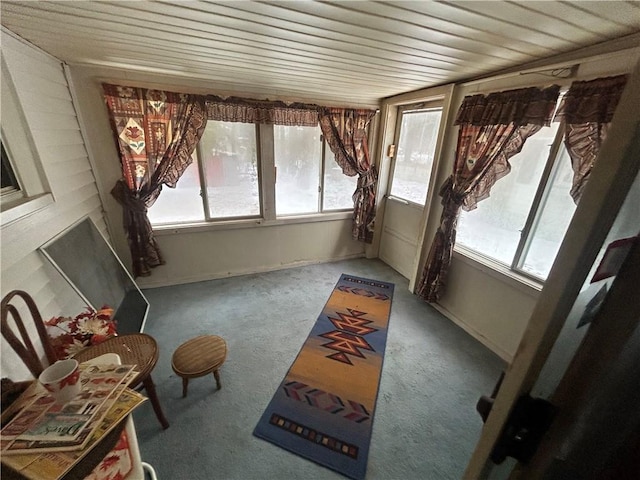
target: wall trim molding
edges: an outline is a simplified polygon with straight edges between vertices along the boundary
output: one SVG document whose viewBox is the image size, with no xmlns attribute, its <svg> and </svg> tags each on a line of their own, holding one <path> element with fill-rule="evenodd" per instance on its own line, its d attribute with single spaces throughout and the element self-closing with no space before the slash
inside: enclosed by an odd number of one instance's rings
<svg viewBox="0 0 640 480">
<path fill-rule="evenodd" d="M 300 261 L 292 262 L 278 265 L 247 269 L 242 269 L 231 272 L 206 274 L 187 277 L 173 277 L 172 281 L 160 280 L 153 281 L 153 274 L 149 277 L 139 277 L 135 279 L 140 289 L 151 288 L 155 288 L 199 282 L 240 276 L 252 274 L 269 272 L 304 266 L 336 262 L 346 260 L 360 258 L 366 258 L 365 253 L 360 253 L 327 259 Z M 161 266 L 156 268 L 163 268 Z"/>
<path fill-rule="evenodd" d="M 509 364 L 513 361 L 514 354 L 508 352 L 498 345 L 483 335 L 474 328 L 462 320 L 440 304 L 436 304 L 430 303 L 431 306 L 461 328 L 475 339 L 482 343 L 486 347 L 488 348 L 502 359 Z"/>
</svg>

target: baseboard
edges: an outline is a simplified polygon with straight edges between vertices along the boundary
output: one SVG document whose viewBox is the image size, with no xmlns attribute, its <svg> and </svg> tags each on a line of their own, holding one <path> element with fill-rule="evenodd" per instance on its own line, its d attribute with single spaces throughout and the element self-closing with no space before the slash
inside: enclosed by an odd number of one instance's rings
<svg viewBox="0 0 640 480">
<path fill-rule="evenodd" d="M 475 329 L 453 314 L 447 309 L 439 304 L 433 303 L 429 304 L 454 323 L 497 355 L 510 365 L 513 359 L 513 354 L 509 353 L 486 337 L 480 333 Z"/>
<path fill-rule="evenodd" d="M 365 258 L 365 253 L 360 253 L 336 258 L 302 261 L 300 261 L 277 265 L 258 268 L 242 269 L 230 272 L 206 274 L 196 276 L 188 277 L 175 278 L 170 281 L 165 280 L 159 281 L 153 281 L 153 273 L 150 277 L 140 278 L 136 279 L 139 288 L 144 289 L 178 285 L 239 276 L 251 274 L 262 273 L 304 266 L 335 262 L 359 258 Z"/>
</svg>

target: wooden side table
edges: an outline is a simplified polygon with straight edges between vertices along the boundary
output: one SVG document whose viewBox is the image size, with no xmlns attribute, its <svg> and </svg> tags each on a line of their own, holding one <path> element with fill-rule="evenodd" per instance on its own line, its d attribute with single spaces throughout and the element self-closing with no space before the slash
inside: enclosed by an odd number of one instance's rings
<svg viewBox="0 0 640 480">
<path fill-rule="evenodd" d="M 129 386 L 133 388 L 142 383 L 158 419 L 164 429 L 168 428 L 169 424 L 161 407 L 151 375 L 159 356 L 159 351 L 157 343 L 153 337 L 142 333 L 136 333 L 111 337 L 103 342 L 80 351 L 73 357 L 80 362 L 86 361 L 107 353 L 115 353 L 119 355 L 122 363 L 126 365 L 135 364 L 138 373 Z"/>
<path fill-rule="evenodd" d="M 172 357 L 172 367 L 175 373 L 182 378 L 183 388 L 183 397 L 186 397 L 189 379 L 203 376 L 213 372 L 217 388 L 221 388 L 220 378 L 218 370 L 220 366 L 224 363 L 227 353 L 227 349 L 226 342 L 221 337 L 214 335 L 202 335 L 186 341 L 177 348 Z"/>
</svg>

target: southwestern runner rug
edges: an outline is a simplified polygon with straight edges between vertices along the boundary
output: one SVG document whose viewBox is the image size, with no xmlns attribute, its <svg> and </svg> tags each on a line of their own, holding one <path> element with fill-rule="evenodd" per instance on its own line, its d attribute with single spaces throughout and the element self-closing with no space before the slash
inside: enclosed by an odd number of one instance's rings
<svg viewBox="0 0 640 480">
<path fill-rule="evenodd" d="M 383 362 L 394 284 L 342 274 L 329 299 L 296 358 L 255 428 L 254 435 L 357 480 L 365 478 L 373 417 Z"/>
</svg>

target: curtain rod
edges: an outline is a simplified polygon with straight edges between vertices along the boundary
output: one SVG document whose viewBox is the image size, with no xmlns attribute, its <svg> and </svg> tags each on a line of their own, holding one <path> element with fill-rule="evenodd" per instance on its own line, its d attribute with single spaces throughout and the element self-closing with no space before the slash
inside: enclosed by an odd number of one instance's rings
<svg viewBox="0 0 640 480">
<path fill-rule="evenodd" d="M 558 78 L 565 79 L 575 77 L 579 68 L 580 64 L 577 63 L 572 65 L 564 67 L 554 68 L 549 68 L 532 71 L 527 71 L 519 72 L 519 75 L 530 75 L 534 74 L 546 76 L 554 78 Z"/>
<path fill-rule="evenodd" d="M 536 74 L 545 75 L 542 72 L 571 68 L 575 67 L 576 71 L 584 64 L 610 58 L 614 56 L 629 55 L 629 50 L 637 51 L 637 47 L 632 47 L 612 52 L 599 54 L 550 64 L 545 66 L 541 66 L 506 72 L 502 74 L 492 75 L 467 82 L 462 82 L 460 85 L 464 87 L 471 86 L 503 79 L 532 74 Z M 553 78 L 572 78 L 569 76 L 556 76 Z"/>
</svg>

